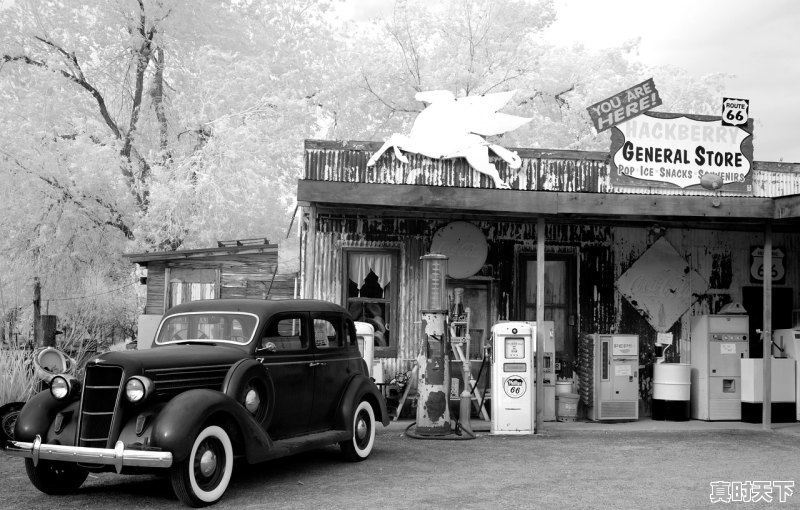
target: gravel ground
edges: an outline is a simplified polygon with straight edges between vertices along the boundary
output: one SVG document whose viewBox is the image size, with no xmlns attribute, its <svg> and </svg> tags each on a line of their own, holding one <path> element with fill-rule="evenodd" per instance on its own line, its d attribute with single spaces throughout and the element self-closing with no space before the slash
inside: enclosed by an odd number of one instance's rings
<svg viewBox="0 0 800 510">
<path fill-rule="evenodd" d="M 407 437 L 398 423 L 380 431 L 373 454 L 367 461 L 354 464 L 341 461 L 338 449 L 333 447 L 254 466 L 237 465 L 231 487 L 214 509 L 292 508 L 297 509 L 503 508 L 670 508 L 734 507 L 751 508 L 800 508 L 800 494 L 790 496 L 785 504 L 778 504 L 776 491 L 772 503 L 711 504 L 711 482 L 794 481 L 800 493 L 800 436 L 789 433 L 745 430 L 693 431 L 552 431 L 536 436 L 494 436 L 481 432 L 475 440 L 460 441 L 420 440 Z M 149 508 L 156 509 L 180 507 L 167 478 L 149 476 L 91 475 L 80 491 L 73 495 L 54 497 L 39 493 L 27 480 L 22 460 L 0 453 L 0 508 L 21 509 Z"/>
</svg>

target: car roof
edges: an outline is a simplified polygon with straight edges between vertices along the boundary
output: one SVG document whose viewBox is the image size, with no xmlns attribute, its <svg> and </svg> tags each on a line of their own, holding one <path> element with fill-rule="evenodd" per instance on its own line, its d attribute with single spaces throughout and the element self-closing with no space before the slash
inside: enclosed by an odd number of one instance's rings
<svg viewBox="0 0 800 510">
<path fill-rule="evenodd" d="M 211 299 L 194 301 L 177 305 L 166 311 L 165 316 L 194 312 L 241 312 L 254 314 L 262 317 L 266 317 L 276 313 L 296 311 L 325 312 L 348 313 L 344 308 L 337 304 L 322 300 L 306 299 L 265 300 L 255 299 Z"/>
</svg>

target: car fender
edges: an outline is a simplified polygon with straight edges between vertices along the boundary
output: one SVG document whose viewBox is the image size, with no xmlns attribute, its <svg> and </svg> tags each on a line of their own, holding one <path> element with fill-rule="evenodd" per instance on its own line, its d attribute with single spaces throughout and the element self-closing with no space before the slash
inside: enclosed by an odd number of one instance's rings
<svg viewBox="0 0 800 510">
<path fill-rule="evenodd" d="M 242 406 L 231 397 L 221 392 L 208 389 L 194 389 L 181 393 L 168 402 L 153 420 L 150 445 L 172 453 L 174 463 L 182 461 L 189 455 L 194 439 L 202 427 L 211 421 L 222 425 L 232 436 L 241 442 L 247 461 L 251 463 L 258 462 L 266 458 L 273 445 L 271 438 Z"/>
<path fill-rule="evenodd" d="M 62 400 L 56 400 L 51 394 L 49 390 L 45 390 L 38 393 L 26 402 L 20 412 L 15 425 L 14 432 L 15 441 L 32 442 L 38 434 L 43 438 L 47 438 L 48 431 L 56 415 L 62 410 L 77 400 L 77 398 Z"/>
<path fill-rule="evenodd" d="M 385 399 L 373 381 L 363 374 L 359 374 L 352 377 L 345 389 L 336 419 L 336 429 L 352 431 L 353 424 L 352 419 L 354 411 L 360 402 L 365 399 L 371 403 L 375 412 L 375 418 L 385 426 L 389 425 L 389 415 L 387 411 Z"/>
<path fill-rule="evenodd" d="M 247 358 L 235 363 L 229 370 L 223 382 L 221 391 L 235 400 L 241 403 L 241 396 L 245 386 L 255 378 L 263 384 L 263 395 L 266 401 L 262 402 L 263 409 L 258 413 L 261 417 L 255 419 L 263 429 L 267 430 L 272 419 L 275 402 L 275 392 L 273 382 L 269 372 L 257 359 Z"/>
</svg>

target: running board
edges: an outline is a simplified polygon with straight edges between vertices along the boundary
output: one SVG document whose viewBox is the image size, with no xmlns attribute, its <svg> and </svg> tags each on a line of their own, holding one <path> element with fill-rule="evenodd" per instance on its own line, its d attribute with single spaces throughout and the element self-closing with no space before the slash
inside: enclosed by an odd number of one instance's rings
<svg viewBox="0 0 800 510">
<path fill-rule="evenodd" d="M 279 440 L 274 440 L 273 445 L 265 460 L 288 456 L 310 450 L 317 449 L 322 447 L 336 444 L 340 442 L 350 440 L 352 436 L 352 432 L 337 430 L 333 430 Z"/>
</svg>

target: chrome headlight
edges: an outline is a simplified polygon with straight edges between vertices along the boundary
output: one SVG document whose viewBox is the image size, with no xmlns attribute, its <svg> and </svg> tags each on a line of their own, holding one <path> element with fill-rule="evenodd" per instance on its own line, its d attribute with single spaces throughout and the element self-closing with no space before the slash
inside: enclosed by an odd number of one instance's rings
<svg viewBox="0 0 800 510">
<path fill-rule="evenodd" d="M 154 385 L 152 381 L 148 378 L 143 376 L 134 376 L 129 379 L 126 384 L 125 389 L 126 396 L 129 401 L 133 403 L 138 403 L 144 401 L 152 392 Z"/>
<path fill-rule="evenodd" d="M 50 380 L 50 391 L 52 396 L 57 400 L 63 400 L 73 396 L 78 389 L 79 385 L 78 381 L 73 377 L 66 375 L 57 375 Z"/>
</svg>

